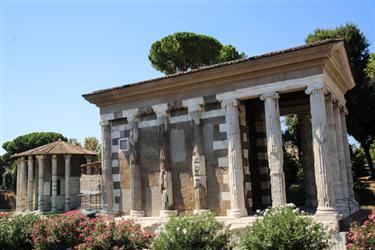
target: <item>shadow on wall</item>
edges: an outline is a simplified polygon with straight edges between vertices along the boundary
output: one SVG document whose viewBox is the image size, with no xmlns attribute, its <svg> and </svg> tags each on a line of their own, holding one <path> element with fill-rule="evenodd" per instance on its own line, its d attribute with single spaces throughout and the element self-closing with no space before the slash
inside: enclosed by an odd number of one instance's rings
<svg viewBox="0 0 375 250">
<path fill-rule="evenodd" d="M 12 192 L 0 191 L 0 210 L 11 210 L 16 208 L 16 197 L 14 192 Z"/>
</svg>

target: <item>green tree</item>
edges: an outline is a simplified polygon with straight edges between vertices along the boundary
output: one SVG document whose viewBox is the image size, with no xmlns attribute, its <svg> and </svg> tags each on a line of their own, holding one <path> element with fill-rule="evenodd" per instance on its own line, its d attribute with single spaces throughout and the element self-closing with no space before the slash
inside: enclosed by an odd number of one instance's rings
<svg viewBox="0 0 375 250">
<path fill-rule="evenodd" d="M 215 38 L 209 36 L 187 32 L 178 32 L 167 36 L 153 43 L 150 50 L 149 56 L 148 56 L 151 63 L 154 68 L 166 74 L 172 74 L 218 63 L 241 58 L 245 57 L 245 53 L 240 53 L 231 45 L 224 46 Z"/>
<path fill-rule="evenodd" d="M 356 86 L 346 93 L 347 107 L 349 112 L 347 119 L 348 132 L 359 142 L 364 149 L 371 173 L 372 177 L 375 178 L 375 168 L 369 151 L 370 149 L 370 145 L 374 142 L 375 134 L 375 96 L 374 81 L 370 81 L 370 77 L 374 75 L 373 66 L 373 59 L 371 60 L 369 66 L 368 64 L 370 55 L 368 50 L 369 44 L 365 36 L 356 25 L 349 23 L 332 29 L 318 29 L 307 36 L 306 43 L 311 43 L 327 39 L 343 37 L 345 38 L 347 52 L 350 64 L 351 64 L 353 75 L 356 82 Z"/>
<path fill-rule="evenodd" d="M 370 79 L 374 79 L 375 77 L 375 53 L 371 53 L 370 56 L 369 60 L 368 61 L 367 67 L 366 67 L 365 71 L 367 75 Z"/>
<path fill-rule="evenodd" d="M 70 138 L 68 139 L 68 143 L 69 143 L 73 145 L 81 147 L 82 146 L 80 142 L 79 143 L 78 139 L 74 138 Z"/>
<path fill-rule="evenodd" d="M 23 135 L 18 137 L 13 140 L 5 142 L 2 146 L 6 153 L 0 157 L 1 178 L 1 185 L 9 190 L 15 190 L 17 170 L 14 160 L 10 158 L 14 154 L 22 152 L 56 141 L 60 139 L 65 141 L 68 139 L 61 134 L 52 132 L 36 132 Z"/>
<path fill-rule="evenodd" d="M 65 141 L 68 139 L 61 134 L 52 132 L 33 132 L 35 133 L 31 133 L 24 135 L 20 136 L 11 141 L 9 141 L 5 142 L 2 146 L 5 151 L 6 151 L 8 155 L 13 155 L 17 153 L 23 152 L 28 150 L 34 148 L 56 141 L 60 139 Z"/>
<path fill-rule="evenodd" d="M 99 151 L 99 142 L 97 138 L 93 137 L 86 137 L 84 140 L 84 148 L 90 150 L 97 152 Z"/>
</svg>

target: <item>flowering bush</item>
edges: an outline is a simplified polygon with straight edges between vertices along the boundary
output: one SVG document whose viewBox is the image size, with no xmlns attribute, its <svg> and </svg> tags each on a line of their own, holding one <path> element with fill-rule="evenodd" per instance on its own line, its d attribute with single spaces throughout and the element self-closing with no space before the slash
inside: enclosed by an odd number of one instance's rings
<svg viewBox="0 0 375 250">
<path fill-rule="evenodd" d="M 347 235 L 348 242 L 347 245 L 347 249 L 352 250 L 362 250 L 375 249 L 375 210 L 373 210 L 366 221 L 361 226 L 357 226 L 354 222 Z"/>
<path fill-rule="evenodd" d="M 108 221 L 104 218 L 90 218 L 82 214 L 78 209 L 64 214 L 42 219 L 36 223 L 32 231 L 32 237 L 35 249 L 45 250 L 54 249 L 66 249 L 71 248 L 83 250 L 84 249 L 94 249 L 98 250 L 105 249 L 117 249 L 128 250 L 146 248 L 153 234 L 142 230 L 140 226 L 132 221 L 124 221 L 117 224 L 112 221 Z"/>
<path fill-rule="evenodd" d="M 182 250 L 194 250 L 198 249 L 205 250 L 214 250 L 231 249 L 233 248 L 230 241 L 231 233 L 228 228 L 223 225 L 223 224 L 216 221 L 213 214 L 209 213 L 206 213 L 202 215 L 181 217 L 172 217 L 165 227 L 165 229 L 161 231 L 158 237 L 153 240 L 152 249 L 157 250 L 167 250 L 171 249 Z"/>
<path fill-rule="evenodd" d="M 319 250 L 328 248 L 330 244 L 329 240 L 330 238 L 329 234 L 323 229 L 322 225 L 315 222 L 311 218 L 304 216 L 300 216 L 301 214 L 298 209 L 296 209 L 292 206 L 284 208 L 272 208 L 262 213 L 263 217 L 258 219 L 250 226 L 242 237 L 241 236 L 240 245 L 241 249 L 261 250 L 276 249 L 290 250 L 294 249 Z"/>
<path fill-rule="evenodd" d="M 32 233 L 32 239 L 34 243 L 34 249 L 66 249 L 78 245 L 83 239 L 79 237 L 81 232 L 81 225 L 86 223 L 90 223 L 90 219 L 84 215 L 79 212 L 79 210 L 76 210 L 63 214 L 44 218 L 38 221 L 33 228 Z"/>
<path fill-rule="evenodd" d="M 39 220 L 39 216 L 32 214 L 20 214 L 12 215 L 9 213 L 0 213 L 0 249 L 16 249 L 20 250 L 25 249 L 32 249 L 31 231 L 34 224 Z"/>
<path fill-rule="evenodd" d="M 153 235 L 151 232 L 145 231 L 141 229 L 140 225 L 136 224 L 132 221 L 128 220 L 117 223 L 113 222 L 106 222 L 102 220 L 97 220 L 95 224 L 88 227 L 83 228 L 82 235 L 80 235 L 84 237 L 83 243 L 77 246 L 77 249 L 119 249 L 126 250 L 141 249 L 147 247 Z"/>
</svg>

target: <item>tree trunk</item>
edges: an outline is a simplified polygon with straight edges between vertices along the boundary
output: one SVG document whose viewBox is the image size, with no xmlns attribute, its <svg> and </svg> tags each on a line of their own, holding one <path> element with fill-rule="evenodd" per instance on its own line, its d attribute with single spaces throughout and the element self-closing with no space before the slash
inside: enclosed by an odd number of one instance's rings
<svg viewBox="0 0 375 250">
<path fill-rule="evenodd" d="M 367 162 L 368 162 L 368 164 L 371 174 L 371 179 L 374 179 L 375 177 L 375 170 L 373 162 L 371 157 L 370 150 L 370 146 L 366 144 L 363 144 L 362 147 L 363 147 Z"/>
</svg>

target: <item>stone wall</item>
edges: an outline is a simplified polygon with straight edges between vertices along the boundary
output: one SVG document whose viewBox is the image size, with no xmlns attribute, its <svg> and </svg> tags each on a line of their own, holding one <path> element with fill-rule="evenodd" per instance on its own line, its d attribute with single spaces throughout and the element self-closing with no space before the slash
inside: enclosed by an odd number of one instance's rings
<svg viewBox="0 0 375 250">
<path fill-rule="evenodd" d="M 230 195 L 228 183 L 228 167 L 225 116 L 220 104 L 213 98 L 205 98 L 204 110 L 201 115 L 201 120 L 203 132 L 203 147 L 207 170 L 207 189 L 208 208 L 219 215 L 225 215 L 230 206 Z M 174 103 L 170 113 L 169 124 L 170 165 L 172 174 L 173 192 L 173 208 L 181 214 L 187 213 L 191 214 L 195 208 L 194 199 L 194 186 L 192 172 L 192 158 L 193 144 L 192 123 L 189 118 L 187 110 L 178 103 Z M 161 207 L 161 196 L 159 174 L 160 174 L 159 153 L 160 148 L 158 134 L 158 124 L 153 113 L 147 113 L 147 107 L 145 114 L 141 116 L 138 126 L 139 130 L 137 162 L 142 174 L 142 206 L 146 216 L 159 216 Z M 113 191 L 115 204 L 113 209 L 123 214 L 129 214 L 131 209 L 130 188 L 130 172 L 129 163 L 125 153 L 119 150 L 119 139 L 130 137 L 130 126 L 126 120 L 118 112 L 117 117 L 111 124 L 112 156 L 112 168 L 114 187 Z"/>
</svg>

